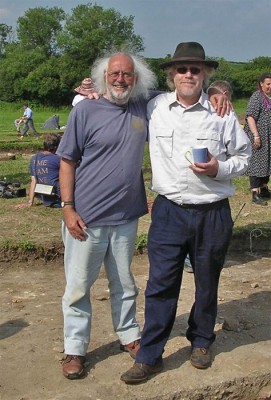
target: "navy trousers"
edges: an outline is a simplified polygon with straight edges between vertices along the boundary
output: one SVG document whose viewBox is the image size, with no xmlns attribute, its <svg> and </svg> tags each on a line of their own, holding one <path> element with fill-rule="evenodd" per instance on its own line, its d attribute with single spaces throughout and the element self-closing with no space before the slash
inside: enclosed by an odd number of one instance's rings
<svg viewBox="0 0 271 400">
<path fill-rule="evenodd" d="M 220 273 L 222 269 L 231 237 L 233 224 L 228 199 L 223 200 L 215 203 L 192 207 L 182 207 L 159 195 L 155 200 L 152 211 L 152 221 L 148 236 L 148 251 L 150 266 L 149 277 L 145 293 L 145 323 L 142 334 L 140 349 L 136 357 L 136 362 L 152 365 L 161 360 L 165 345 L 170 335 L 175 320 L 178 300 L 182 280 L 184 261 L 188 252 L 194 272 L 195 288 L 195 299 L 189 316 L 186 336 L 193 347 L 209 347 L 215 339 L 214 328 L 217 312 L 217 296 Z"/>
</svg>

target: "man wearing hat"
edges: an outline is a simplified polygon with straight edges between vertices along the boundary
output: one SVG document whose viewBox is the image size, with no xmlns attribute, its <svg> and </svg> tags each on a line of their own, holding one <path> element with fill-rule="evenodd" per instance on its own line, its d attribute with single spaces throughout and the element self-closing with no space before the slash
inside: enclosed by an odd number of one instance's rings
<svg viewBox="0 0 271 400">
<path fill-rule="evenodd" d="M 121 376 L 121 380 L 129 384 L 144 382 L 152 375 L 161 371 L 163 366 L 162 355 L 174 324 L 182 279 L 184 260 L 188 252 L 194 270 L 195 290 L 195 299 L 189 316 L 186 336 L 191 344 L 191 363 L 195 368 L 206 369 L 211 365 L 212 358 L 210 348 L 215 339 L 214 328 L 217 312 L 217 296 L 219 279 L 232 233 L 232 221 L 228 198 L 235 193 L 230 179 L 244 173 L 247 167 L 251 151 L 249 140 L 241 128 L 233 112 L 221 119 L 215 112 L 202 89 L 218 65 L 216 61 L 206 59 L 203 47 L 197 42 L 179 43 L 172 59 L 160 66 L 167 72 L 167 81 L 173 92 L 159 95 L 148 103 L 149 134 L 150 153 L 152 169 L 152 189 L 158 194 L 152 209 L 152 220 L 148 237 L 148 253 L 150 264 L 149 278 L 145 294 L 145 324 L 142 334 L 140 347 L 133 367 Z M 208 148 L 208 156 L 205 162 L 194 162 L 186 155 L 192 153 L 191 149 L 199 147 Z"/>
<path fill-rule="evenodd" d="M 92 79 L 90 78 L 86 78 L 80 83 L 82 84 L 74 89 L 74 90 L 77 94 L 74 98 L 72 102 L 72 106 L 74 106 L 79 102 L 84 99 L 88 97 L 89 94 L 93 92 L 94 89 Z"/>
</svg>

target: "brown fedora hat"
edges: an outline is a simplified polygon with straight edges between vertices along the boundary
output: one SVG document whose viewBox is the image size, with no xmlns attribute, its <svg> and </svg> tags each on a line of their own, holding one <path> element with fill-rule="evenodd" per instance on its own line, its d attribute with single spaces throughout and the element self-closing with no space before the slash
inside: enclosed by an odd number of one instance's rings
<svg viewBox="0 0 271 400">
<path fill-rule="evenodd" d="M 219 64 L 217 61 L 209 60 L 205 60 L 205 52 L 203 48 L 199 43 L 195 42 L 186 42 L 182 43 L 179 43 L 176 48 L 175 52 L 171 60 L 168 61 L 161 64 L 160 65 L 161 68 L 164 69 L 176 63 L 183 62 L 190 62 L 203 63 L 207 65 L 216 69 Z"/>
<path fill-rule="evenodd" d="M 88 96 L 86 95 L 90 94 L 93 90 L 93 88 L 94 86 L 91 78 L 85 78 L 81 83 L 81 85 L 75 88 L 74 91 L 80 94 Z"/>
</svg>

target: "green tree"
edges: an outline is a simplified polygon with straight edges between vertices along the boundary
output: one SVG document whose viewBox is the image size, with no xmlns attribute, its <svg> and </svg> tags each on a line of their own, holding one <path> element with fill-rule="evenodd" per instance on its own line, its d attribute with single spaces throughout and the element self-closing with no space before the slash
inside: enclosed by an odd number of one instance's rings
<svg viewBox="0 0 271 400">
<path fill-rule="evenodd" d="M 33 50 L 26 50 L 21 48 L 20 44 L 12 43 L 7 46 L 5 57 L 0 64 L 0 90 L 1 100 L 8 101 L 12 101 L 16 100 L 32 98 L 29 92 L 25 90 L 24 82 L 28 75 L 32 71 L 34 71 L 36 67 L 46 61 L 45 55 L 37 49 Z"/>
<path fill-rule="evenodd" d="M 62 8 L 55 7 L 49 8 L 37 7 L 26 11 L 24 16 L 18 18 L 17 36 L 20 43 L 23 48 L 29 50 L 39 49 L 41 51 L 48 57 L 58 53 L 57 40 L 57 35 L 62 29 L 62 23 L 65 19 L 65 14 Z"/>
<path fill-rule="evenodd" d="M 235 95 L 232 79 L 232 75 L 235 67 L 234 67 L 232 63 L 227 61 L 223 58 L 214 58 L 219 64 L 218 68 L 216 69 L 214 74 L 211 78 L 209 83 L 210 85 L 213 81 L 220 80 L 225 80 L 229 82 L 231 84 L 233 92 L 233 95 Z"/>
<path fill-rule="evenodd" d="M 214 75 L 211 80 L 213 81 L 216 80 L 225 80 L 229 81 L 234 68 L 232 64 L 232 63 L 229 62 L 222 58 L 215 58 L 215 59 L 219 64 L 218 68 L 216 70 Z"/>
<path fill-rule="evenodd" d="M 234 89 L 237 96 L 235 96 L 241 98 L 246 97 L 250 97 L 253 92 L 257 89 L 257 82 L 258 78 L 261 73 L 262 72 L 258 69 L 252 70 L 254 69 L 245 70 L 244 68 L 244 70 L 236 72 L 233 74 L 232 79 Z"/>
<path fill-rule="evenodd" d="M 259 57 L 254 59 L 247 63 L 242 64 L 242 67 L 237 70 L 235 69 L 232 74 L 232 80 L 235 93 L 238 97 L 250 97 L 253 92 L 257 89 L 257 85 L 259 76 L 264 73 L 269 73 L 271 69 L 271 57 Z"/>
<path fill-rule="evenodd" d="M 160 59 L 151 58 L 147 58 L 146 61 L 149 65 L 152 70 L 155 74 L 157 78 L 157 89 L 158 89 L 162 91 L 167 91 L 170 89 L 169 88 L 166 82 L 166 75 L 164 71 L 160 68 L 160 64 L 166 61 L 164 60 L 166 59 L 158 58 Z"/>
<path fill-rule="evenodd" d="M 75 7 L 68 17 L 61 8 L 33 8 L 26 11 L 23 17 L 19 18 L 17 22 L 17 33 L 18 41 L 7 45 L 5 58 L 0 59 L 0 99 L 7 101 L 12 101 L 22 99 L 35 100 L 45 104 L 69 104 L 73 95 L 73 89 L 86 76 L 90 76 L 90 69 L 93 61 L 105 51 L 117 49 L 132 51 L 137 54 L 144 49 L 142 38 L 134 34 L 133 25 L 133 17 L 122 17 L 119 12 L 112 9 L 105 10 L 101 7 L 88 4 Z M 8 31 L 3 29 L 3 34 Z"/>
<path fill-rule="evenodd" d="M 52 56 L 47 60 L 37 66 L 33 71 L 29 72 L 27 76 L 23 81 L 22 89 L 25 96 L 36 100 L 36 101 L 45 105 L 58 106 L 62 104 L 69 103 L 71 102 L 71 86 L 66 82 L 61 79 L 62 69 L 62 64 L 60 58 L 56 56 Z"/>
<path fill-rule="evenodd" d="M 244 69 L 245 70 L 257 69 L 263 71 L 262 73 L 270 73 L 271 67 L 271 57 L 258 57 L 245 64 Z"/>
<path fill-rule="evenodd" d="M 0 59 L 5 55 L 5 51 L 7 44 L 11 41 L 11 37 L 13 32 L 12 27 L 5 24 L 0 24 Z"/>
<path fill-rule="evenodd" d="M 72 14 L 67 17 L 65 26 L 62 31 L 58 36 L 58 43 L 61 50 L 62 54 L 68 57 L 71 63 L 72 69 L 76 68 L 78 72 L 78 77 L 81 81 L 87 70 L 89 75 L 90 68 L 96 58 L 107 52 L 115 49 L 120 50 L 132 50 L 135 54 L 144 50 L 142 38 L 134 33 L 133 24 L 134 16 L 124 17 L 114 9 L 103 9 L 102 7 L 89 3 L 85 5 L 79 5 L 72 10 Z"/>
</svg>

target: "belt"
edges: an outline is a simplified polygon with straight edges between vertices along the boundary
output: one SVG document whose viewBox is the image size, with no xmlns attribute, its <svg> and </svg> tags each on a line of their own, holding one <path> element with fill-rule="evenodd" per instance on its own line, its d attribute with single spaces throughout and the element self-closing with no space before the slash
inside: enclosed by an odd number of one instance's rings
<svg viewBox="0 0 271 400">
<path fill-rule="evenodd" d="M 177 207 L 188 209 L 208 210 L 214 209 L 221 208 L 221 207 L 229 204 L 228 198 L 224 199 L 214 202 L 210 203 L 198 204 L 187 204 L 189 203 L 183 204 L 178 204 L 173 201 L 168 199 L 166 196 L 160 195 L 158 196 L 160 196 L 173 204 Z"/>
</svg>

